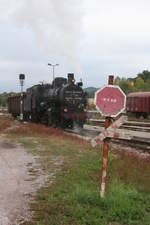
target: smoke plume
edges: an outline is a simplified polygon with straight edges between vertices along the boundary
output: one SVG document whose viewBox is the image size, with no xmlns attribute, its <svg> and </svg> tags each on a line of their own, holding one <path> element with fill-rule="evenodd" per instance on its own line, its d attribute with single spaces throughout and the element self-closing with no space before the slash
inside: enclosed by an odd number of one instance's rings
<svg viewBox="0 0 150 225">
<path fill-rule="evenodd" d="M 79 61 L 80 41 L 82 25 L 83 10 L 82 6 L 83 0 L 39 0 L 13 0 L 13 9 L 11 12 L 11 14 L 18 25 L 23 26 L 30 28 L 34 34 L 37 42 L 40 47 L 46 51 L 51 55 L 54 54 L 65 57 L 73 64 L 77 66 Z"/>
</svg>

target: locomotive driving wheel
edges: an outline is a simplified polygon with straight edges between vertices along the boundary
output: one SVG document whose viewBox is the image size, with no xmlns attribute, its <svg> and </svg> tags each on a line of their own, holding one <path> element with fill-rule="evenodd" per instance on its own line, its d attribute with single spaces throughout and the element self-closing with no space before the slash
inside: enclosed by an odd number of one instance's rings
<svg viewBox="0 0 150 225">
<path fill-rule="evenodd" d="M 31 121 L 36 123 L 39 122 L 38 114 L 34 109 L 31 114 Z"/>
<path fill-rule="evenodd" d="M 53 122 L 52 121 L 52 114 L 49 110 L 47 118 L 47 124 L 48 126 L 52 126 Z"/>
<path fill-rule="evenodd" d="M 61 127 L 62 128 L 64 128 L 62 129 L 66 128 L 66 121 L 63 119 L 61 119 L 61 125 L 60 123 Z"/>
</svg>

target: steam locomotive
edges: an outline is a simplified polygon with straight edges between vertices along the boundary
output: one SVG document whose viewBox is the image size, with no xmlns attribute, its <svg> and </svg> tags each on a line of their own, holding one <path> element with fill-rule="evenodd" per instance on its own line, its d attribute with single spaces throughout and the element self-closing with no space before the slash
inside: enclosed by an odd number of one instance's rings
<svg viewBox="0 0 150 225">
<path fill-rule="evenodd" d="M 58 77 L 53 80 L 52 84 L 41 84 L 35 85 L 30 88 L 28 88 L 26 92 L 21 96 L 20 94 L 13 96 L 8 97 L 8 112 L 12 114 L 15 117 L 19 116 L 21 112 L 21 106 L 23 110 L 23 119 L 26 121 L 30 120 L 37 123 L 42 122 L 49 125 L 60 126 L 64 128 L 67 127 L 73 128 L 74 124 L 78 124 L 81 128 L 85 122 L 86 118 L 86 114 L 85 110 L 86 106 L 86 95 L 82 89 L 83 83 L 81 82 L 75 83 L 74 74 L 68 73 L 68 79 L 62 77 Z"/>
</svg>

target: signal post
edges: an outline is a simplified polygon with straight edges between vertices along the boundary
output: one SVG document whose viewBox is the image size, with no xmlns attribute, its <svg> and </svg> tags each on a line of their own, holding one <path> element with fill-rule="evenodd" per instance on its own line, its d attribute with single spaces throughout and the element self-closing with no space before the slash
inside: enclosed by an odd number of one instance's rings
<svg viewBox="0 0 150 225">
<path fill-rule="evenodd" d="M 108 160 L 109 144 L 108 140 L 108 136 L 107 132 L 111 124 L 112 117 L 113 118 L 117 116 L 125 109 L 126 101 L 126 97 L 122 90 L 121 91 L 120 87 L 113 85 L 114 81 L 114 76 L 112 75 L 110 75 L 108 81 L 108 85 L 97 91 L 95 95 L 95 102 L 97 110 L 103 115 L 105 116 L 105 127 L 103 145 L 103 150 L 102 169 L 102 174 L 101 183 L 100 194 L 101 198 L 104 198 L 106 190 L 107 170 Z"/>
<path fill-rule="evenodd" d="M 101 185 L 100 194 L 101 198 L 103 198 L 105 194 L 106 187 L 107 173 L 108 158 L 108 154 L 109 148 L 108 138 L 104 139 L 103 153 L 102 168 L 102 174 Z M 111 117 L 106 117 L 105 120 L 105 129 L 107 129 L 111 124 Z M 114 80 L 114 76 L 109 76 L 108 83 L 108 85 L 113 85 Z"/>
</svg>

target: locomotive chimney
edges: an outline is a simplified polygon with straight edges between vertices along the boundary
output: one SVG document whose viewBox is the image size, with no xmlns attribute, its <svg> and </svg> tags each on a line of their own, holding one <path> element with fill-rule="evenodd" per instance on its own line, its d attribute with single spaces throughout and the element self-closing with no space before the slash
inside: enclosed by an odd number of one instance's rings
<svg viewBox="0 0 150 225">
<path fill-rule="evenodd" d="M 75 82 L 74 78 L 74 74 L 72 73 L 68 73 L 68 83 L 70 84 Z"/>
</svg>

